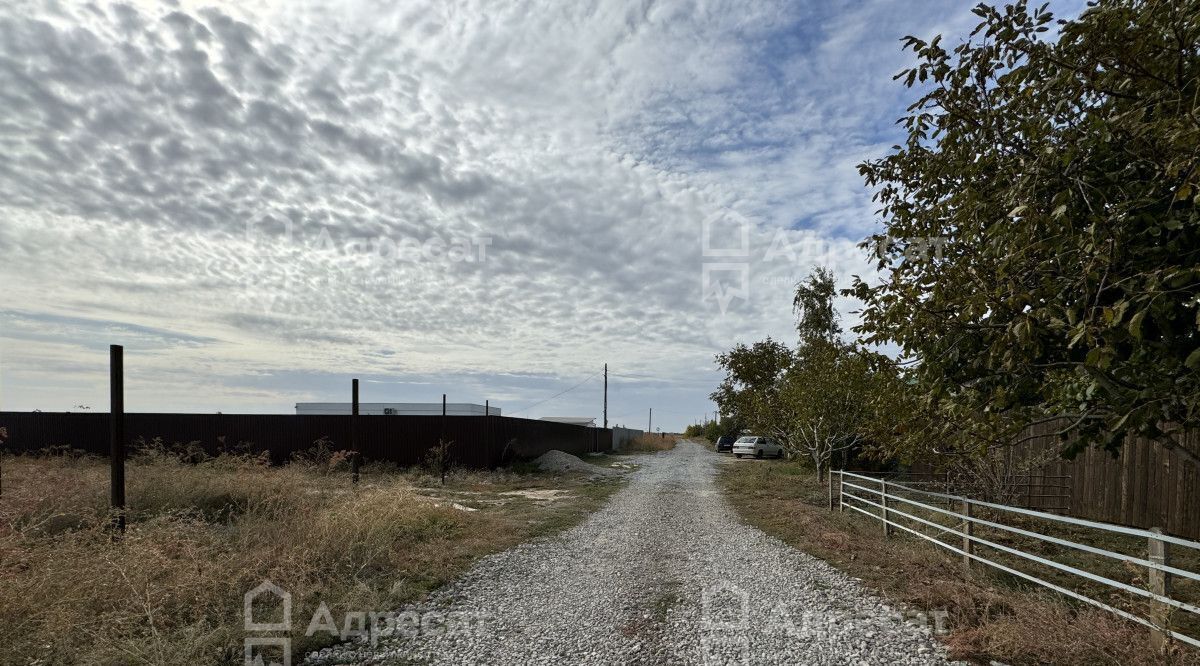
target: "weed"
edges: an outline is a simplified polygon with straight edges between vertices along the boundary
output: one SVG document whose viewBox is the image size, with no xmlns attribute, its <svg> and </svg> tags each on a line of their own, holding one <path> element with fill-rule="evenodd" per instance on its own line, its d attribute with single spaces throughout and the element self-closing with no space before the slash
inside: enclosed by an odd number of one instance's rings
<svg viewBox="0 0 1200 666">
<path fill-rule="evenodd" d="M 1076 604 L 1043 588 L 1031 586 L 1011 577 L 978 570 L 968 578 L 962 575 L 961 561 L 945 550 L 914 537 L 898 534 L 883 540 L 878 522 L 849 511 L 842 513 L 828 510 L 828 489 L 798 463 L 786 462 L 775 465 L 723 465 L 720 480 L 728 497 L 744 520 L 856 577 L 886 597 L 927 613 L 945 611 L 948 633 L 942 637 L 954 658 L 983 663 L 994 661 L 1013 664 L 1197 664 L 1197 654 L 1177 648 L 1169 655 L 1153 655 L 1147 648 L 1147 630 L 1103 610 Z M 1097 561 L 1089 561 L 1086 567 L 1118 580 L 1120 565 Z M 1078 580 L 1057 582 L 1096 595 L 1099 590 L 1084 590 Z M 1118 605 L 1132 603 L 1107 593 L 1103 600 Z M 1056 581 L 1053 572 L 1042 571 L 1038 575 Z M 1083 562 L 1070 561 L 1055 553 L 1057 558 L 1079 567 Z M 1095 544 L 1119 550 L 1116 544 Z"/>
<path fill-rule="evenodd" d="M 422 471 L 375 465 L 364 467 L 361 484 L 352 487 L 348 473 L 336 475 L 335 452 L 317 452 L 295 464 L 271 467 L 252 455 L 228 454 L 198 460 L 168 447 L 148 447 L 128 462 L 129 528 L 124 538 L 114 543 L 107 529 L 107 461 L 84 457 L 7 457 L 0 513 L 0 663 L 181 664 L 242 663 L 242 595 L 267 578 L 293 594 L 293 655 L 329 645 L 328 635 L 303 636 L 308 620 L 322 601 L 339 620 L 349 611 L 391 611 L 459 575 L 478 557 L 577 523 L 620 485 L 614 482 L 495 471 L 449 470 L 443 488 L 481 498 L 479 511 L 466 512 L 423 494 L 417 481 L 430 480 Z M 550 485 L 570 492 L 557 502 L 509 501 L 501 492 Z"/>
</svg>

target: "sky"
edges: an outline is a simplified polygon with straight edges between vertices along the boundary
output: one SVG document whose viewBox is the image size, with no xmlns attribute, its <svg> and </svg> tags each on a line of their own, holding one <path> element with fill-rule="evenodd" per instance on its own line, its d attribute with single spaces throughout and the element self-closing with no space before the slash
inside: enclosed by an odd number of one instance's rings
<svg viewBox="0 0 1200 666">
<path fill-rule="evenodd" d="M 713 356 L 739 342 L 795 339 L 791 297 L 795 282 L 817 265 L 828 265 L 846 287 L 854 274 L 878 280 L 860 241 L 882 227 L 855 164 L 884 155 L 902 136 L 895 122 L 915 96 L 891 78 L 912 61 L 898 41 L 907 33 L 959 43 L 977 22 L 962 0 L 815 2 L 460 0 L 374 1 L 89 2 L 9 0 L 0 14 L 0 410 L 107 411 L 108 344 L 124 344 L 127 411 L 289 413 L 296 402 L 349 400 L 351 377 L 361 378 L 364 402 L 485 401 L 515 416 L 601 416 L 603 363 L 609 364 L 609 423 L 629 425 L 678 430 L 714 411 L 708 397 L 721 378 Z M 842 299 L 843 326 L 853 326 L 855 303 Z"/>
</svg>

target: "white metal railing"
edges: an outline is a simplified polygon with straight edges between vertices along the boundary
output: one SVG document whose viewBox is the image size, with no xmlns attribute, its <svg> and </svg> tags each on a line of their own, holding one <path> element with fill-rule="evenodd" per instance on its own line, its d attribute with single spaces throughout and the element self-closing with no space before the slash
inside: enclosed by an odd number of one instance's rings
<svg viewBox="0 0 1200 666">
<path fill-rule="evenodd" d="M 961 555 L 967 571 L 977 561 L 1150 628 L 1152 647 L 1162 649 L 1170 637 L 1199 648 L 1200 639 L 1171 629 L 1170 614 L 1174 609 L 1200 616 L 1200 607 L 1170 597 L 1170 581 L 1172 576 L 1200 582 L 1200 573 L 1172 566 L 1169 557 L 1170 546 L 1200 550 L 1200 543 L 1164 534 L 1158 529 L 1143 529 L 1109 524 L 924 490 L 883 478 L 876 478 L 856 473 L 835 470 L 830 473 L 829 508 L 844 511 L 848 508 L 881 522 L 886 537 L 897 528 Z M 1147 568 L 1147 588 L 1138 587 L 974 535 L 975 526 L 987 527 Z M 1147 557 L 1133 556 L 973 516 L 975 506 L 1070 525 L 1147 539 Z M 1147 599 L 1150 603 L 1150 617 L 1143 617 L 990 559 L 977 553 L 977 544 L 1059 571 L 1067 573 Z M 949 526 L 911 514 L 909 506 L 953 518 L 958 524 Z M 936 498 L 951 507 L 957 504 L 961 510 L 956 511 L 913 499 L 913 495 Z M 948 533 L 961 537 L 961 547 L 937 538 Z M 940 531 L 931 536 L 919 526 L 927 526 Z M 900 517 L 913 522 L 907 525 L 896 522 Z"/>
</svg>

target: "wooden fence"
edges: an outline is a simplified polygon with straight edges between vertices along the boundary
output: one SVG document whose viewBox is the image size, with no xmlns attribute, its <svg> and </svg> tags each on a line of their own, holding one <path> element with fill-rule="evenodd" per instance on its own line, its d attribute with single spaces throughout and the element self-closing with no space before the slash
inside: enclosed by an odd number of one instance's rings
<svg viewBox="0 0 1200 666">
<path fill-rule="evenodd" d="M 1147 529 L 1159 527 L 1169 534 L 1191 539 L 1200 539 L 1200 467 L 1186 452 L 1166 449 L 1162 445 L 1143 438 L 1128 438 L 1116 456 L 1106 451 L 1092 448 L 1079 452 L 1074 459 L 1066 460 L 1059 455 L 1062 445 L 1055 434 L 1064 424 L 1049 422 L 1027 428 L 1021 435 L 1022 442 L 1003 450 L 1001 464 L 1018 477 L 1013 484 L 1019 491 L 1008 502 L 1026 508 Z M 927 482 L 943 478 L 928 464 L 913 465 L 901 481 Z M 1191 432 L 1179 446 L 1200 453 L 1200 432 Z M 950 483 L 944 487 L 944 492 L 969 492 Z"/>
<path fill-rule="evenodd" d="M 612 430 L 553 422 L 500 416 L 390 416 L 358 415 L 354 437 L 364 459 L 410 465 L 422 462 L 428 450 L 442 438 L 455 442 L 450 453 L 456 463 L 467 467 L 492 468 L 519 458 L 532 458 L 553 449 L 579 454 L 611 450 Z M 312 448 L 318 440 L 325 439 L 332 450 L 350 449 L 350 416 L 316 415 L 129 413 L 125 415 L 126 445 L 134 452 L 140 442 L 159 440 L 165 445 L 192 444 L 211 455 L 224 451 L 268 452 L 273 463 L 284 463 L 295 453 Z M 108 413 L 0 412 L 0 426 L 8 431 L 5 453 L 31 453 L 61 447 L 103 456 L 109 453 L 109 417 Z"/>
<path fill-rule="evenodd" d="M 1200 466 L 1185 452 L 1166 449 L 1162 445 L 1143 438 L 1128 438 L 1116 457 L 1108 452 L 1092 448 L 1082 451 L 1071 461 L 1044 454 L 1059 451 L 1061 444 L 1053 433 L 1062 426 L 1056 423 L 1045 423 L 1027 429 L 1025 435 L 1036 437 L 1013 447 L 1012 456 L 1015 461 L 1051 457 L 1029 477 L 1032 484 L 1040 475 L 1047 479 L 1044 495 L 1051 496 L 1060 491 L 1051 484 L 1064 484 L 1069 498 L 1068 515 L 1143 528 L 1162 527 L 1167 533 L 1200 540 Z M 1180 445 L 1190 451 L 1200 451 L 1200 432 L 1191 432 Z"/>
</svg>

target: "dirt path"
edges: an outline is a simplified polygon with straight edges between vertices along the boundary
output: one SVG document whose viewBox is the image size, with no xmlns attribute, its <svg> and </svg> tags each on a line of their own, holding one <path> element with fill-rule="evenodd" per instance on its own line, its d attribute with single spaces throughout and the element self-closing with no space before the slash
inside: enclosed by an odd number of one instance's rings
<svg viewBox="0 0 1200 666">
<path fill-rule="evenodd" d="M 323 651 L 309 658 L 312 664 L 386 663 L 589 664 L 942 664 L 943 652 L 925 629 L 908 622 L 835 569 L 740 522 L 713 482 L 721 457 L 694 443 L 682 442 L 675 450 L 642 458 L 643 467 L 631 475 L 630 483 L 584 523 L 552 539 L 529 543 L 482 560 L 465 577 L 436 593 L 428 603 L 401 610 L 393 635 Z"/>
</svg>

